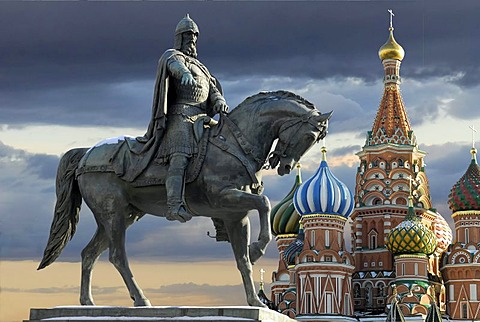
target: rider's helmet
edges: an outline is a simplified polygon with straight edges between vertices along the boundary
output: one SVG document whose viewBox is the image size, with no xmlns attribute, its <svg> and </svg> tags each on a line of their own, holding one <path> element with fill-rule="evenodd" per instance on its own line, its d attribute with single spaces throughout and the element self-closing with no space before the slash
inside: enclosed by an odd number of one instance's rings
<svg viewBox="0 0 480 322">
<path fill-rule="evenodd" d="M 199 29 L 197 25 L 189 16 L 189 14 L 186 14 L 186 16 L 180 20 L 180 21 L 177 25 L 175 31 L 175 43 L 174 48 L 176 49 L 180 49 L 182 44 L 182 37 L 181 35 L 185 32 L 191 31 L 197 34 L 199 34 Z"/>
</svg>

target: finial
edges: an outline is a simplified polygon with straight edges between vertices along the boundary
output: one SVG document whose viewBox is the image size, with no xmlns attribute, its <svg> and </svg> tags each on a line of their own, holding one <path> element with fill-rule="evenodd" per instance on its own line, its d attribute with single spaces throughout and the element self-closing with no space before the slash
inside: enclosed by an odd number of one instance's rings
<svg viewBox="0 0 480 322">
<path fill-rule="evenodd" d="M 412 183 L 415 182 L 415 181 L 411 175 L 410 174 L 407 178 L 409 181 L 409 199 L 412 199 L 413 201 L 413 194 Z"/>
<path fill-rule="evenodd" d="M 390 29 L 393 30 L 393 18 L 394 14 L 392 10 L 393 9 L 389 9 L 387 10 L 390 14 Z"/>
<path fill-rule="evenodd" d="M 264 275 L 265 271 L 262 267 L 259 271 L 260 271 L 260 289 L 263 290 L 264 284 Z"/>
<path fill-rule="evenodd" d="M 322 156 L 322 161 L 326 161 L 326 151 L 327 153 L 326 145 L 326 141 L 324 137 L 322 140 L 322 146 L 321 150 Z"/>
<path fill-rule="evenodd" d="M 473 125 L 468 127 L 472 130 L 472 147 L 470 151 L 470 152 L 472 155 L 472 160 L 476 160 L 476 156 L 477 150 L 475 147 L 475 134 L 477 131 L 474 127 Z"/>
</svg>

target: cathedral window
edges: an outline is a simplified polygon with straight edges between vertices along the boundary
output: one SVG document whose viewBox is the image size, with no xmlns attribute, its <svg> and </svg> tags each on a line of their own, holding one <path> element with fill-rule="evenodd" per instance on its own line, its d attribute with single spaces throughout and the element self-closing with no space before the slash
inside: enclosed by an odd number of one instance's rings
<svg viewBox="0 0 480 322">
<path fill-rule="evenodd" d="M 312 305 L 311 307 L 312 294 L 309 292 L 307 293 L 305 293 L 305 298 L 304 313 L 309 314 L 307 313 L 312 313 L 311 310 Z"/>
<path fill-rule="evenodd" d="M 325 262 L 332 262 L 333 259 L 331 255 L 325 255 L 324 260 L 325 258 Z"/>
<path fill-rule="evenodd" d="M 477 301 L 477 285 L 475 284 L 470 284 L 470 300 L 473 301 Z"/>
<path fill-rule="evenodd" d="M 463 302 L 461 306 L 462 308 L 462 317 L 463 319 L 467 319 L 468 317 L 468 308 L 467 303 Z"/>
<path fill-rule="evenodd" d="M 383 267 L 383 263 L 381 260 L 378 265 L 379 267 Z"/>
<path fill-rule="evenodd" d="M 469 243 L 469 229 L 467 228 L 465 228 L 465 243 Z"/>
<path fill-rule="evenodd" d="M 326 247 L 330 247 L 330 232 L 331 231 L 327 230 L 325 232 L 325 245 Z"/>
<path fill-rule="evenodd" d="M 378 239 L 377 233 L 376 231 L 372 229 L 369 234 L 369 249 L 374 250 L 372 249 L 376 249 L 378 245 L 377 244 L 377 237 Z"/>
</svg>

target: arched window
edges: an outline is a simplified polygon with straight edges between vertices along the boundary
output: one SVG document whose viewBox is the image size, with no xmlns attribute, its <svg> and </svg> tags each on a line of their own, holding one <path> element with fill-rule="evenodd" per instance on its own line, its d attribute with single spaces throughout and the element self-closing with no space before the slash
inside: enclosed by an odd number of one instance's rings
<svg viewBox="0 0 480 322">
<path fill-rule="evenodd" d="M 372 249 L 376 249 L 377 247 L 377 236 L 373 234 L 370 237 L 370 247 L 368 248 Z"/>
<path fill-rule="evenodd" d="M 329 230 L 325 230 L 325 245 L 326 247 L 330 247 L 330 232 Z"/>
<path fill-rule="evenodd" d="M 407 201 L 403 198 L 400 197 L 396 199 L 395 204 L 400 205 L 406 205 L 407 203 Z"/>
<path fill-rule="evenodd" d="M 465 243 L 469 243 L 469 228 L 465 228 Z"/>
<path fill-rule="evenodd" d="M 377 248 L 378 246 L 378 234 L 376 230 L 375 229 L 371 229 L 368 235 L 368 244 L 369 242 L 368 248 L 372 250 Z"/>
</svg>

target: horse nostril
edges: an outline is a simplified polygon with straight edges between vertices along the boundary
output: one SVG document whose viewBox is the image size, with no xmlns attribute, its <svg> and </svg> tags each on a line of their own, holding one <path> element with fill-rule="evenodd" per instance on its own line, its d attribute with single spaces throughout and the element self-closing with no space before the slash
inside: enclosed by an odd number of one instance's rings
<svg viewBox="0 0 480 322">
<path fill-rule="evenodd" d="M 291 164 L 290 166 L 289 164 L 285 166 L 286 171 L 289 172 L 291 171 Z"/>
</svg>

